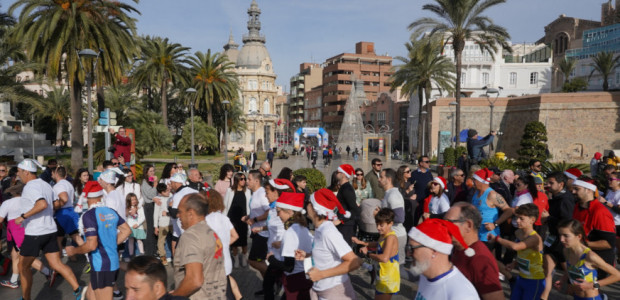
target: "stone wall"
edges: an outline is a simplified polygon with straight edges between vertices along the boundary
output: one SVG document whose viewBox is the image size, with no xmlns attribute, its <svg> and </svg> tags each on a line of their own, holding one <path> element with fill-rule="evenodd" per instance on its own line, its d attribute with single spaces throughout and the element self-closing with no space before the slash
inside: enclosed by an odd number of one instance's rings
<svg viewBox="0 0 620 300">
<path fill-rule="evenodd" d="M 546 125 L 548 133 L 548 145 L 554 161 L 564 161 L 586 163 L 590 160 L 594 152 L 602 152 L 606 149 L 620 149 L 620 93 L 594 92 L 596 93 L 557 93 L 511 98 L 500 98 L 496 100 L 493 116 L 493 130 L 503 131 L 504 135 L 497 138 L 496 151 L 505 152 L 508 157 L 515 158 L 526 123 L 533 121 L 539 121 Z M 461 121 L 461 129 L 472 128 L 476 129 L 480 135 L 486 135 L 489 131 L 489 117 L 490 111 L 489 104 L 486 98 L 462 98 Z M 448 118 L 455 109 L 447 104 L 455 99 L 440 99 L 431 104 L 431 138 L 431 150 L 433 154 L 437 154 L 438 131 L 452 131 L 452 120 Z"/>
</svg>

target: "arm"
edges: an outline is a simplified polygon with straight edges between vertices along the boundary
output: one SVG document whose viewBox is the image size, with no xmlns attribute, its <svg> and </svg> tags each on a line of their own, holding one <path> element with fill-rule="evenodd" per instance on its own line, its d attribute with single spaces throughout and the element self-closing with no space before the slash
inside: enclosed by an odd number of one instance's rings
<svg viewBox="0 0 620 300">
<path fill-rule="evenodd" d="M 142 226 L 142 225 L 145 221 L 145 215 L 143 207 L 139 207 L 141 208 L 138 208 L 138 217 L 137 222 L 138 226 Z"/>
<path fill-rule="evenodd" d="M 378 262 L 382 262 L 384 263 L 389 262 L 390 258 L 391 257 L 398 252 L 398 241 L 396 237 L 397 236 L 391 235 L 386 238 L 384 246 L 384 250 L 382 254 L 378 254 L 370 253 L 368 256 L 372 259 Z"/>
<path fill-rule="evenodd" d="M 159 217 L 160 217 L 162 212 L 160 208 L 162 206 L 155 204 L 157 205 L 154 205 L 153 221 L 153 225 L 156 230 L 159 226 Z"/>
<path fill-rule="evenodd" d="M 116 228 L 118 228 L 117 239 L 117 244 L 121 244 L 122 243 L 128 238 L 131 233 L 131 230 L 127 223 L 123 223 Z"/>
<path fill-rule="evenodd" d="M 285 272 L 292 272 L 295 266 L 295 258 L 293 257 L 284 257 L 284 261 L 277 260 L 272 254 L 268 258 L 269 265 L 272 265 L 277 269 L 281 270 Z"/>
<path fill-rule="evenodd" d="M 592 264 L 596 268 L 608 272 L 609 276 L 599 281 L 600 286 L 604 286 L 612 284 L 616 282 L 620 281 L 620 271 L 614 267 L 608 264 L 594 252 L 590 251 L 586 256 L 586 260 Z"/>
<path fill-rule="evenodd" d="M 35 203 L 34 207 L 27 212 L 22 214 L 25 218 L 28 218 L 44 210 L 48 207 L 48 203 L 47 202 L 44 198 L 39 198 Z M 24 219 L 21 216 L 15 219 L 15 223 L 18 225 L 22 223 Z"/>
<path fill-rule="evenodd" d="M 348 210 L 350 211 L 351 215 L 351 219 L 355 220 L 357 221 L 359 217 L 360 213 L 360 209 L 357 205 L 356 201 L 356 197 L 354 189 L 350 186 L 352 188 L 346 188 L 348 189 L 341 190 L 344 201 L 346 201 L 347 209 Z"/>
<path fill-rule="evenodd" d="M 86 242 L 81 245 L 77 247 L 69 246 L 66 247 L 66 251 L 69 256 L 80 254 L 85 254 L 89 253 L 93 251 L 97 248 L 98 244 L 98 238 L 95 234 L 94 236 L 89 236 L 86 238 Z"/>
<path fill-rule="evenodd" d="M 528 249 L 528 248 L 537 250 L 539 248 L 538 246 L 540 242 L 540 240 L 539 236 L 535 235 L 536 236 L 528 236 L 524 241 L 518 242 L 513 242 L 509 240 L 501 238 L 502 237 L 497 236 L 495 239 L 498 243 L 505 247 L 509 248 L 515 251 L 519 251 L 523 250 Z"/>
<path fill-rule="evenodd" d="M 144 180 L 143 181 L 141 187 L 141 192 L 144 198 L 144 200 L 148 199 L 151 200 L 157 196 L 157 192 L 156 188 L 151 186 Z"/>
<path fill-rule="evenodd" d="M 499 218 L 496 220 L 496 224 L 500 224 L 504 222 L 513 215 L 514 211 L 507 203 L 503 197 L 498 193 L 493 191 L 488 195 L 491 201 L 492 207 L 500 208 L 503 211 Z M 494 224 L 488 223 L 484 223 L 486 230 L 494 230 L 495 228 Z"/>
<path fill-rule="evenodd" d="M 329 269 L 323 270 L 319 270 L 313 267 L 308 273 L 308 275 L 313 282 L 318 281 L 322 279 L 345 274 L 357 269 L 361 266 L 361 259 L 358 257 L 351 251 L 346 254 L 341 258 L 343 262 L 337 266 Z"/>
<path fill-rule="evenodd" d="M 235 229 L 234 230 L 234 226 L 230 231 L 230 244 L 231 244 L 238 240 L 239 236 Z"/>
<path fill-rule="evenodd" d="M 68 200 L 68 196 L 67 192 L 61 192 L 58 196 L 58 200 L 57 200 L 53 202 L 54 208 L 54 210 L 60 209 L 62 207 L 66 204 Z"/>
<path fill-rule="evenodd" d="M 599 240 L 597 241 L 586 241 L 587 246 L 593 250 L 603 250 L 610 249 L 612 248 L 608 241 L 604 240 Z"/>
<path fill-rule="evenodd" d="M 203 276 L 202 263 L 189 263 L 184 265 L 185 269 L 185 276 L 178 286 L 170 295 L 189 297 L 200 289 L 203 283 Z"/>
</svg>

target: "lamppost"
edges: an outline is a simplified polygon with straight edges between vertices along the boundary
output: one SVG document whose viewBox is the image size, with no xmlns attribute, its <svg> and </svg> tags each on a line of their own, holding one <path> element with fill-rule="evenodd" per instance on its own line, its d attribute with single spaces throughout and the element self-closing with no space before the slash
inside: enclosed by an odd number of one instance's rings
<svg viewBox="0 0 620 300">
<path fill-rule="evenodd" d="M 411 120 L 410 123 L 410 127 L 411 129 L 409 141 L 410 141 L 409 146 L 409 152 L 410 160 L 412 159 L 411 155 L 413 151 L 413 145 L 414 127 L 413 125 L 414 115 L 412 114 L 407 117 Z"/>
<path fill-rule="evenodd" d="M 425 140 L 426 134 L 425 136 L 426 124 L 426 117 L 428 113 L 427 111 L 422 111 L 421 114 L 423 121 L 422 141 L 422 151 L 421 155 L 425 155 Z"/>
<path fill-rule="evenodd" d="M 485 95 L 489 103 L 490 109 L 490 127 L 489 132 L 493 131 L 493 120 L 494 104 L 497 100 L 499 96 L 501 90 L 503 90 L 503 87 L 499 86 L 499 89 L 491 88 L 487 88 L 486 86 L 481 89 L 486 90 L 486 91 Z M 489 144 L 489 156 L 493 150 L 493 143 Z M 490 94 L 495 94 L 496 96 L 494 100 L 491 100 Z"/>
<path fill-rule="evenodd" d="M 456 145 L 458 145 L 458 139 L 460 139 L 460 137 L 459 133 L 456 133 L 455 130 L 455 115 L 454 117 L 455 112 L 451 110 L 453 105 L 455 107 L 459 104 L 455 101 L 449 103 L 451 115 L 452 122 L 452 126 L 451 131 L 453 132 L 454 138 L 453 143 L 452 141 L 453 148 L 456 148 Z"/>
<path fill-rule="evenodd" d="M 87 132 L 88 154 L 88 170 L 92 175 L 93 169 L 93 153 L 92 130 L 92 107 L 91 102 L 92 86 L 94 79 L 94 70 L 96 69 L 99 56 L 103 50 L 95 51 L 89 48 L 78 51 L 78 60 L 80 64 L 81 69 L 84 70 L 81 60 L 82 57 L 91 58 L 95 58 L 93 69 L 89 73 L 87 77 Z"/>
<path fill-rule="evenodd" d="M 184 91 L 189 95 L 190 110 L 191 126 L 191 164 L 190 168 L 194 167 L 195 161 L 195 144 L 194 123 L 194 104 L 193 98 L 192 96 L 196 94 L 196 89 L 192 88 L 188 88 Z"/>
<path fill-rule="evenodd" d="M 222 103 L 224 106 L 225 117 L 224 132 L 224 149 L 225 161 L 226 165 L 228 163 L 228 159 L 227 146 L 228 145 L 227 140 L 228 135 L 227 130 L 227 114 L 228 112 L 227 107 L 230 103 L 230 101 L 226 100 L 222 101 Z"/>
<path fill-rule="evenodd" d="M 400 127 L 402 133 L 401 136 L 401 157 L 403 157 L 404 153 L 404 139 L 406 128 L 406 118 L 401 118 L 401 124 L 399 125 L 399 129 Z M 405 126 L 405 128 L 402 127 Z"/>
</svg>

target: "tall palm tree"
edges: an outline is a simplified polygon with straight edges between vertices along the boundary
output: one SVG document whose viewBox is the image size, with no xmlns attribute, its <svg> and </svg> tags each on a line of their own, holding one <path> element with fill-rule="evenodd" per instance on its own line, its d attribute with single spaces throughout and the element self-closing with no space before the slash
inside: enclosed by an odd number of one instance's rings
<svg viewBox="0 0 620 300">
<path fill-rule="evenodd" d="M 570 74 L 572 73 L 576 66 L 576 61 L 577 60 L 564 58 L 559 62 L 558 67 L 558 68 L 563 75 L 564 79 L 564 83 L 568 83 L 569 81 Z"/>
<path fill-rule="evenodd" d="M 594 62 L 590 65 L 594 68 L 590 73 L 588 81 L 596 71 L 603 77 L 603 90 L 607 91 L 609 87 L 608 81 L 609 77 L 612 73 L 620 64 L 620 56 L 614 57 L 614 52 L 599 52 L 592 58 Z"/>
<path fill-rule="evenodd" d="M 127 125 L 128 118 L 128 114 L 133 111 L 139 112 L 142 111 L 142 106 L 139 99 L 135 93 L 135 88 L 129 84 L 124 84 L 110 87 L 105 90 L 106 108 L 109 108 L 111 112 L 115 112 L 117 116 L 116 119 L 119 125 Z"/>
<path fill-rule="evenodd" d="M 24 42 L 26 52 L 29 58 L 44 65 L 45 74 L 50 78 L 55 78 L 60 82 L 65 78 L 70 89 L 71 109 L 71 164 L 75 169 L 83 165 L 83 147 L 84 143 L 82 131 L 81 91 L 85 77 L 85 71 L 89 73 L 92 69 L 92 64 L 84 64 L 84 71 L 80 66 L 78 53 L 75 49 L 105 49 L 101 65 L 106 65 L 108 69 L 116 68 L 115 64 L 123 64 L 116 60 L 129 35 L 133 34 L 135 27 L 133 20 L 126 15 L 132 12 L 138 12 L 132 6 L 124 4 L 119 1 L 68 1 L 46 0 L 18 0 L 9 8 L 9 14 L 21 10 L 16 28 L 12 33 L 13 39 Z"/>
<path fill-rule="evenodd" d="M 225 100 L 232 102 L 238 97 L 238 89 L 239 89 L 237 76 L 234 70 L 234 63 L 228 60 L 227 56 L 217 52 L 212 55 L 210 48 L 207 53 L 197 52 L 190 59 L 190 77 L 192 81 L 191 85 L 197 90 L 197 96 L 196 107 L 202 105 L 207 112 L 207 124 L 213 127 L 213 111 L 223 112 L 221 102 Z"/>
<path fill-rule="evenodd" d="M 488 9 L 494 6 L 505 2 L 505 0 L 434 0 L 435 4 L 424 4 L 423 9 L 431 12 L 436 15 L 437 19 L 426 17 L 420 18 L 409 25 L 408 29 L 413 31 L 412 37 L 416 38 L 427 32 L 432 36 L 437 34 L 444 39 L 445 43 L 452 43 L 456 65 L 456 87 L 455 95 L 457 104 L 456 109 L 456 133 L 460 133 L 461 105 L 460 107 L 461 90 L 462 55 L 466 40 L 472 40 L 477 43 L 482 51 L 488 51 L 492 58 L 498 50 L 498 45 L 510 52 L 512 51 L 508 43 L 510 36 L 506 29 L 493 23 L 492 19 L 482 14 Z"/>
<path fill-rule="evenodd" d="M 440 39 L 429 37 L 425 37 L 419 40 L 410 42 L 404 45 L 408 51 L 408 56 L 394 58 L 404 63 L 394 67 L 395 71 L 391 79 L 391 92 L 401 86 L 401 92 L 409 97 L 417 93 L 419 100 L 418 112 L 421 113 L 424 105 L 426 105 L 427 114 L 429 109 L 428 102 L 430 98 L 433 85 L 439 88 L 440 91 L 453 92 L 455 81 L 454 72 L 454 64 L 450 59 L 442 55 L 442 47 Z M 422 126 L 422 118 L 418 118 L 418 131 Z M 430 118 L 426 118 L 427 123 L 430 124 Z M 421 153 L 420 148 L 417 153 Z"/>
<path fill-rule="evenodd" d="M 152 37 L 148 36 L 142 40 L 140 47 L 141 55 L 137 65 L 133 72 L 133 76 L 138 88 L 155 86 L 160 90 L 161 100 L 161 110 L 164 127 L 168 127 L 167 91 L 170 83 L 179 81 L 183 83 L 186 72 L 185 64 L 189 62 L 184 58 L 189 48 L 177 43 L 170 43 L 168 38 Z"/>
<path fill-rule="evenodd" d="M 54 87 L 51 91 L 47 92 L 45 98 L 41 98 L 39 101 L 31 102 L 31 112 L 41 118 L 49 117 L 55 121 L 56 121 L 56 145 L 58 146 L 62 144 L 63 128 L 70 115 L 70 96 L 68 90 L 63 87 Z"/>
</svg>

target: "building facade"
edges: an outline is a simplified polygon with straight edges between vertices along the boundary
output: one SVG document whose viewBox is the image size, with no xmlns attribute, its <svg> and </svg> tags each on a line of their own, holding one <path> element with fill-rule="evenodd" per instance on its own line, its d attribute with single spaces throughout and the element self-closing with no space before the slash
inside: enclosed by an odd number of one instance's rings
<svg viewBox="0 0 620 300">
<path fill-rule="evenodd" d="M 306 94 L 313 89 L 322 85 L 322 72 L 323 68 L 320 64 L 310 63 L 302 63 L 300 66 L 300 72 L 290 79 L 290 91 L 289 104 L 290 102 L 289 118 L 291 127 L 296 129 L 304 125 L 304 107 L 307 102 Z"/>
<path fill-rule="evenodd" d="M 304 106 L 304 126 L 309 127 L 322 127 L 322 86 L 319 86 L 305 93 Z"/>
<path fill-rule="evenodd" d="M 264 151 L 274 146 L 276 126 L 280 118 L 277 114 L 275 105 L 278 89 L 275 83 L 276 76 L 270 56 L 265 45 L 266 37 L 260 33 L 261 25 L 259 18 L 261 12 L 255 0 L 253 0 L 247 12 L 249 17 L 247 24 L 248 34 L 243 35 L 243 45 L 240 51 L 231 34 L 231 35 L 224 49 L 230 60 L 236 64 L 235 72 L 238 76 L 240 90 L 238 101 L 241 101 L 243 109 L 242 121 L 248 125 L 245 134 L 230 134 L 228 145 L 230 149 L 242 147 L 246 150 L 256 149 L 258 151 Z"/>
</svg>

